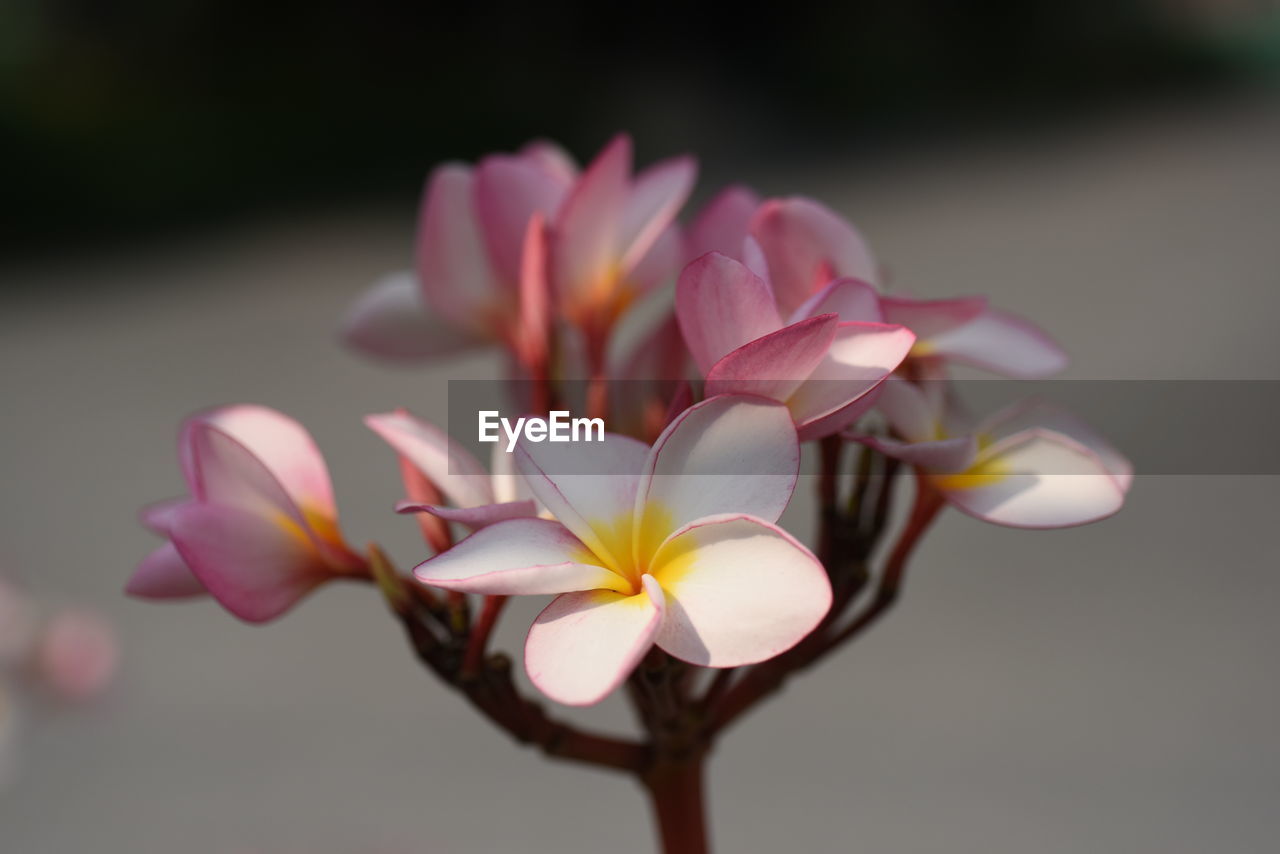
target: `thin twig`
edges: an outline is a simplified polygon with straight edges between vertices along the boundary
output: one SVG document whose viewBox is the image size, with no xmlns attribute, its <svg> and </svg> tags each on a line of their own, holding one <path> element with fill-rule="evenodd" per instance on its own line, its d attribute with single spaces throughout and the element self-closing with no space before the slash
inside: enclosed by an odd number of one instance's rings
<svg viewBox="0 0 1280 854">
<path fill-rule="evenodd" d="M 462 673 L 464 677 L 477 673 L 484 658 L 489 640 L 507 600 L 507 596 L 485 596 L 480 614 L 468 638 L 466 654 L 462 666 Z"/>
</svg>

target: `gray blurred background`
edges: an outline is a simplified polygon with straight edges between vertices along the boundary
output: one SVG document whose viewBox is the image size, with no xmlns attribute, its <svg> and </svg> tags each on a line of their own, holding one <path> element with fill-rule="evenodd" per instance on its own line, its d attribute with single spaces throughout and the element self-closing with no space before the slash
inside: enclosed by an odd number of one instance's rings
<svg viewBox="0 0 1280 854">
<path fill-rule="evenodd" d="M 696 13 L 683 35 L 642 43 L 680 22 L 661 15 L 599 38 L 572 4 L 552 7 L 557 27 L 518 38 L 526 13 L 494 7 L 492 29 L 462 10 L 275 13 L 235 3 L 132 4 L 111 18 L 85 3 L 13 3 L 2 23 L 7 253 L 0 268 L 0 572 L 44 596 L 90 602 L 117 621 L 125 655 L 118 683 L 95 707 L 60 714 L 26 703 L 17 777 L 0 795 L 0 852 L 31 853 L 649 852 L 653 842 L 645 804 L 631 782 L 521 752 L 418 668 L 372 590 L 331 586 L 270 627 L 244 627 L 210 602 L 161 606 L 124 599 L 121 585 L 154 541 L 134 520 L 138 506 L 183 491 L 173 450 L 178 419 L 211 403 L 268 403 L 303 420 L 328 456 L 348 537 L 383 542 L 404 565 L 423 556 L 413 523 L 388 512 L 401 492 L 393 459 L 359 417 L 402 404 L 443 423 L 447 378 L 492 376 L 497 361 L 478 357 L 418 370 L 388 370 L 344 353 L 331 332 L 348 303 L 379 274 L 408 265 L 417 187 L 431 162 L 553 135 L 586 158 L 617 127 L 635 131 L 643 160 L 691 148 L 706 163 L 701 198 L 732 177 L 766 192 L 815 194 L 858 223 L 902 285 L 925 296 L 980 292 L 1045 324 L 1074 354 L 1073 379 L 1280 379 L 1280 101 L 1274 88 L 1279 18 L 1264 4 L 1080 4 L 1078 13 L 996 4 L 964 22 L 928 3 L 805 12 L 721 32 Z M 1280 789 L 1277 477 L 1140 476 L 1121 515 L 1083 530 L 1018 533 L 949 514 L 920 552 L 901 606 L 870 635 L 748 718 L 721 745 L 710 774 L 713 834 L 721 852 L 836 851 L 941 854 L 1274 852 Z M 525 602 L 508 615 L 498 645 L 515 649 L 538 604 Z M 618 699 L 572 716 L 600 726 L 632 727 Z M 807 536 L 811 484 L 803 484 L 787 520 Z"/>
</svg>

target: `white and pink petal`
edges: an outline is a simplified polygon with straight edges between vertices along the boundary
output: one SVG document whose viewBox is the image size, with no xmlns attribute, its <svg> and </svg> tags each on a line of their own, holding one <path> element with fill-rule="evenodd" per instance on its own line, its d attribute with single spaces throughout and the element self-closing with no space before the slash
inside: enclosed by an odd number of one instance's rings
<svg viewBox="0 0 1280 854">
<path fill-rule="evenodd" d="M 1041 429 L 1036 429 L 1012 436 L 986 449 L 972 473 L 937 478 L 934 482 L 952 504 L 970 515 L 996 524 L 1024 528 L 1056 528 L 1080 525 L 1106 518 L 1119 510 L 1124 501 L 1124 490 L 1097 455 L 1064 435 Z"/>
<path fill-rule="evenodd" d="M 602 700 L 623 682 L 652 646 L 663 620 L 664 603 L 661 590 L 649 576 L 644 576 L 642 590 L 631 596 L 600 590 L 568 593 L 558 597 L 539 615 L 529 632 L 525 646 L 525 666 L 529 678 L 538 689 L 555 701 L 574 706 L 592 705 Z"/>
<path fill-rule="evenodd" d="M 416 274 L 405 272 L 384 277 L 354 303 L 344 320 L 341 335 L 348 345 L 370 356 L 394 362 L 414 362 L 465 351 L 487 343 L 470 332 L 451 323 L 446 323 L 424 303 Z"/>
<path fill-rule="evenodd" d="M 743 513 L 776 522 L 794 492 L 800 459 L 799 444 L 789 411 L 782 404 L 754 396 L 721 395 L 696 404 L 677 416 L 661 434 L 650 453 L 637 497 L 637 517 L 647 535 L 667 536 L 676 529 L 702 517 L 729 512 Z M 661 522 L 666 529 L 659 532 L 649 528 L 654 522 L 644 522 L 646 515 Z"/>
<path fill-rule="evenodd" d="M 766 282 L 741 263 L 716 251 L 700 257 L 685 267 L 678 280 L 676 295 L 676 313 L 685 341 L 699 368 L 704 374 L 717 362 L 732 351 L 782 327 L 772 291 Z"/>
<path fill-rule="evenodd" d="M 600 589 L 629 590 L 628 582 L 609 570 L 592 562 L 593 554 L 559 522 L 536 518 L 518 518 L 499 522 L 480 529 L 450 549 L 418 565 L 413 574 L 423 583 L 447 589 L 489 595 L 536 595 Z"/>
<path fill-rule="evenodd" d="M 683 527 L 664 542 L 654 559 L 654 573 L 666 597 L 667 611 L 657 638 L 658 645 L 676 657 L 705 667 L 732 667 L 767 660 L 791 648 L 815 628 L 831 608 L 832 592 L 825 568 L 811 552 L 783 530 L 763 520 L 736 514 L 703 518 Z"/>
</svg>

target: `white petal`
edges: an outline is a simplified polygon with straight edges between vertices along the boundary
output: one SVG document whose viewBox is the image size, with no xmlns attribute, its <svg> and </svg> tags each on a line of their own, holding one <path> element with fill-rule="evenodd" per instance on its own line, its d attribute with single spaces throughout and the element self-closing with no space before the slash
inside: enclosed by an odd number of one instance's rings
<svg viewBox="0 0 1280 854">
<path fill-rule="evenodd" d="M 367 355 L 392 361 L 412 362 L 467 350 L 487 343 L 467 331 L 445 322 L 425 305 L 416 276 L 408 271 L 385 277 L 359 298 L 349 311 L 343 325 L 342 336 L 346 343 Z"/>
<path fill-rule="evenodd" d="M 637 498 L 637 518 L 649 518 L 642 528 L 648 538 L 663 538 L 683 525 L 705 516 L 723 513 L 743 513 L 775 522 L 784 510 L 794 490 L 800 460 L 799 445 L 789 411 L 783 405 L 761 398 L 722 394 L 694 406 L 675 418 L 654 444 Z"/>
<path fill-rule="evenodd" d="M 580 541 L 557 522 L 535 518 L 519 518 L 496 523 L 477 531 L 450 549 L 420 564 L 413 573 L 423 583 L 454 590 L 491 595 L 536 595 L 607 588 L 629 589 L 627 582 L 605 568 L 589 563 L 590 555 Z"/>
<path fill-rule="evenodd" d="M 655 558 L 654 573 L 667 598 L 667 613 L 656 642 L 672 655 L 695 664 L 716 667 L 731 667 L 766 660 L 791 648 L 814 629 L 830 609 L 832 593 L 825 568 L 811 552 L 781 529 L 760 519 L 729 515 L 699 519 L 665 541 Z"/>
<path fill-rule="evenodd" d="M 534 443 L 522 438 L 515 451 L 517 469 L 523 474 L 533 495 L 608 566 L 618 568 L 630 564 L 633 510 L 640 478 L 649 450 L 643 443 L 625 436 L 606 434 L 603 442 L 555 443 Z"/>
<path fill-rule="evenodd" d="M 490 477 L 481 464 L 468 451 L 437 427 L 403 410 L 366 416 L 365 423 L 398 453 L 406 459 L 434 484 L 455 507 L 470 507 L 495 503 Z"/>
<path fill-rule="evenodd" d="M 606 591 L 571 593 L 558 597 L 541 613 L 531 628 L 525 644 L 525 666 L 531 681 L 546 695 L 559 702 L 570 705 L 590 705 L 600 701 L 622 683 L 651 647 L 663 617 L 662 593 L 650 579 L 639 594 L 626 596 Z"/>
<path fill-rule="evenodd" d="M 1074 526 L 1102 519 L 1118 511 L 1123 503 L 1124 492 L 1097 455 L 1063 435 L 1043 430 L 1032 430 L 1009 438 L 990 448 L 978 461 L 985 473 L 936 478 L 933 483 L 943 490 L 948 500 L 966 513 L 996 524 L 1027 528 L 1052 528 Z"/>
</svg>

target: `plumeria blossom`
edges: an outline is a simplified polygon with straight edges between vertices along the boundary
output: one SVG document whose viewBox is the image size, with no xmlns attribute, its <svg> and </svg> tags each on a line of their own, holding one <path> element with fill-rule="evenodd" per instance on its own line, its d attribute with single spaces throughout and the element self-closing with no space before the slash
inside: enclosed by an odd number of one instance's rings
<svg viewBox="0 0 1280 854">
<path fill-rule="evenodd" d="M 710 203 L 690 227 L 688 241 L 693 250 L 714 250 L 741 259 L 771 284 L 780 313 L 795 320 L 826 312 L 838 313 L 842 321 L 880 322 L 906 326 L 917 336 L 910 360 L 968 365 L 1015 378 L 1032 379 L 1053 375 L 1066 368 L 1067 354 L 1044 331 L 1023 318 L 990 306 L 985 296 L 929 300 L 881 294 L 878 266 L 864 238 L 853 226 L 822 204 L 802 196 L 760 202 L 748 189 L 733 186 Z"/>
<path fill-rule="evenodd" d="M 696 168 L 691 158 L 680 157 L 661 162 L 632 177 L 632 143 L 625 134 L 615 137 L 581 175 L 563 152 L 547 143 L 533 143 L 515 155 L 491 154 L 473 167 L 451 162 L 436 169 L 428 180 L 420 215 L 415 271 L 393 275 L 374 287 L 351 309 L 344 335 L 358 349 L 388 359 L 420 359 L 487 343 L 499 343 L 517 350 L 519 341 L 530 336 L 527 284 L 531 278 L 542 278 L 553 288 L 560 316 L 582 327 L 603 330 L 639 295 L 674 276 L 680 260 L 681 242 L 672 224 L 693 185 Z M 545 223 L 545 235 L 530 245 L 530 223 L 536 217 Z M 537 251 L 542 269 L 531 269 L 527 254 Z"/>
<path fill-rule="evenodd" d="M 658 163 L 632 177 L 632 142 L 626 134 L 615 137 L 583 174 L 552 221 L 549 263 L 552 287 L 562 316 L 591 335 L 603 334 L 635 299 L 674 277 L 678 270 L 683 248 L 678 232 L 671 226 L 692 189 L 697 170 L 695 161 L 689 156 L 675 157 Z"/>
<path fill-rule="evenodd" d="M 397 504 L 397 512 L 427 513 L 447 522 L 459 523 L 473 531 L 506 519 L 537 515 L 537 506 L 523 480 L 513 471 L 510 454 L 499 445 L 495 445 L 491 473 L 468 451 L 439 428 L 403 410 L 366 416 L 365 423 L 385 441 L 439 493 L 439 500 L 421 500 L 413 496 Z"/>
<path fill-rule="evenodd" d="M 181 468 L 191 496 L 152 506 L 143 512 L 143 523 L 169 541 L 145 558 L 126 586 L 129 594 L 143 598 L 162 599 L 210 594 L 234 615 L 249 622 L 263 622 L 281 615 L 320 584 L 336 578 L 367 577 L 366 561 L 345 544 L 338 527 L 337 513 L 326 465 L 309 433 L 293 419 L 265 407 L 236 404 L 191 417 L 181 429 L 179 445 Z"/>
<path fill-rule="evenodd" d="M 577 180 L 577 168 L 561 150 L 547 142 L 534 142 L 515 154 L 490 154 L 473 167 L 454 162 L 439 165 L 429 176 L 420 208 L 414 270 L 388 276 L 357 301 L 345 321 L 344 338 L 357 349 L 377 357 L 398 360 L 419 360 L 487 344 L 509 344 L 521 333 L 521 265 L 530 221 L 536 216 L 549 219 L 560 206 Z"/>
<path fill-rule="evenodd" d="M 1060 373 L 1067 365 L 1066 352 L 1042 330 L 1019 316 L 990 307 L 987 297 L 977 296 L 930 300 L 880 294 L 865 281 L 841 277 L 822 287 L 800 306 L 796 314 L 810 315 L 816 312 L 833 311 L 845 319 L 901 324 L 917 335 L 909 357 L 912 372 L 934 374 L 947 364 L 967 365 L 1018 379 L 1037 379 Z"/>
<path fill-rule="evenodd" d="M 799 463 L 799 443 L 787 409 L 777 403 L 749 396 L 724 395 L 696 404 L 677 417 L 652 446 L 612 433 L 603 442 L 573 447 L 522 443 L 516 447 L 517 465 L 537 497 L 556 519 L 516 518 L 490 525 L 415 569 L 420 581 L 447 589 L 493 595 L 559 594 L 534 622 L 525 645 L 525 666 L 532 681 L 551 698 L 574 706 L 596 703 L 612 691 L 654 644 L 680 659 L 710 667 L 731 667 L 771 658 L 794 645 L 817 625 L 831 605 L 831 588 L 821 563 L 775 523 L 793 494 Z"/>
<path fill-rule="evenodd" d="M 1026 528 L 1057 528 L 1083 524 L 1108 517 L 1120 509 L 1133 477 L 1132 465 L 1079 418 L 1038 400 L 1028 400 L 1005 409 L 968 430 L 947 423 L 944 390 L 940 382 L 913 383 L 895 380 L 886 385 L 877 404 L 894 432 L 894 438 L 856 436 L 858 441 L 916 467 L 949 504 L 976 518 L 1006 526 Z"/>
<path fill-rule="evenodd" d="M 745 391 L 786 403 L 803 441 L 830 435 L 847 427 L 874 403 L 873 391 L 900 365 L 913 346 L 916 337 L 903 326 L 842 320 L 839 314 L 829 311 L 791 319 L 785 326 L 769 282 L 740 262 L 713 251 L 689 264 L 678 279 L 676 302 L 677 316 L 688 348 L 706 379 L 706 395 Z"/>
</svg>

